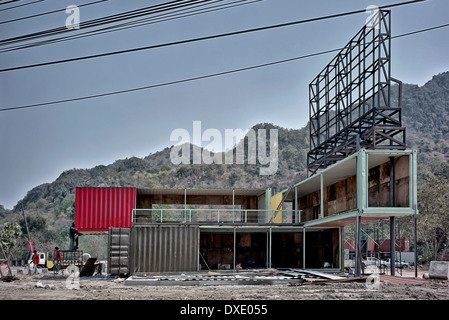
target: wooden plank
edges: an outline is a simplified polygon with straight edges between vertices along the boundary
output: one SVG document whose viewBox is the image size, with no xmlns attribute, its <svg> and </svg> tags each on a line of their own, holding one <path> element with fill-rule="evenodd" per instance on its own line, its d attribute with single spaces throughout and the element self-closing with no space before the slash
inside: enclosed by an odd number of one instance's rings
<svg viewBox="0 0 449 320">
<path fill-rule="evenodd" d="M 317 276 L 327 279 L 334 280 L 338 280 L 345 279 L 347 278 L 343 277 L 327 273 L 315 271 L 309 270 L 302 270 L 302 272 Z"/>
</svg>

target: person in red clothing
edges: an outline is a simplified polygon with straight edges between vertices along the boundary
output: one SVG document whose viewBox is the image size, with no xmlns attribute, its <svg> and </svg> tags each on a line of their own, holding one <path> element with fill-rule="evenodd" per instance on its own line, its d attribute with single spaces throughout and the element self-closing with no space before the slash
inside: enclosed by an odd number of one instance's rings
<svg viewBox="0 0 449 320">
<path fill-rule="evenodd" d="M 39 262 L 39 255 L 36 250 L 33 250 L 33 252 L 32 261 L 31 261 L 33 264 L 33 272 L 31 273 L 36 274 L 37 272 L 37 266 Z"/>
<path fill-rule="evenodd" d="M 55 247 L 54 263 L 54 267 L 57 274 L 59 271 L 61 260 L 61 252 L 60 252 L 58 247 Z"/>
</svg>

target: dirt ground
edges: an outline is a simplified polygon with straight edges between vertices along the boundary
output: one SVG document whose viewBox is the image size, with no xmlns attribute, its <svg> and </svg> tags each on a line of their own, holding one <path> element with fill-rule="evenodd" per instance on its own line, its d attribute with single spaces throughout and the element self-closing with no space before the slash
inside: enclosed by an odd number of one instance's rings
<svg viewBox="0 0 449 320">
<path fill-rule="evenodd" d="M 51 272 L 37 275 L 17 275 L 16 280 L 8 282 L 0 281 L 0 300 L 141 300 L 260 300 L 416 300 L 449 300 L 449 281 L 431 279 L 421 285 L 380 283 L 376 286 L 369 286 L 363 282 L 351 282 L 319 284 L 306 283 L 293 286 L 289 284 L 275 285 L 234 285 L 212 286 L 165 286 L 127 285 L 123 278 L 69 278 L 65 275 L 55 275 Z M 414 270 L 403 270 L 402 277 L 414 277 Z M 426 270 L 420 270 L 417 278 L 422 278 Z"/>
</svg>

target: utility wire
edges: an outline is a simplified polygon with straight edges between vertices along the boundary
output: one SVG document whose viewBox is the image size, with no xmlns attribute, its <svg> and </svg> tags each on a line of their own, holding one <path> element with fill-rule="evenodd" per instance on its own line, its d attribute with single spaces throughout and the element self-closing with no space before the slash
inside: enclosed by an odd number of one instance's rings
<svg viewBox="0 0 449 320">
<path fill-rule="evenodd" d="M 0 5 L 4 5 L 9 3 L 21 1 L 22 0 L 9 0 L 11 1 L 1 2 L 0 1 Z"/>
<path fill-rule="evenodd" d="M 63 11 L 65 11 L 65 8 L 61 9 L 60 9 L 42 13 L 32 15 L 13 19 L 0 22 L 0 25 L 24 20 L 37 17 L 51 14 L 56 13 Z M 80 5 L 77 5 L 77 7 L 82 7 L 97 4 L 103 2 L 110 1 L 108 0 L 100 0 Z"/>
<path fill-rule="evenodd" d="M 340 51 L 344 48 L 338 48 L 300 56 L 282 60 L 242 68 L 215 73 L 168 82 L 134 88 L 86 96 L 61 100 L 47 102 L 0 109 L 0 112 L 40 107 L 57 104 L 78 101 L 121 94 L 167 86 L 215 77 L 241 72 L 261 68 L 275 65 L 299 60 Z M 438 26 L 428 28 L 393 36 L 391 39 L 399 38 L 426 32 L 447 27 L 449 27 L 449 23 Z"/>
<path fill-rule="evenodd" d="M 38 0 L 28 3 L 15 6 L 3 9 L 0 9 L 0 13 L 2 11 L 4 11 L 20 7 L 29 5 L 34 4 L 36 3 L 46 1 L 44 0 Z"/>
<path fill-rule="evenodd" d="M 84 56 L 60 60 L 46 62 L 40 63 L 0 69 L 0 73 L 3 72 L 19 70 L 25 69 L 72 62 L 103 57 L 116 55 L 153 49 L 202 41 L 250 33 L 295 25 L 339 17 L 361 13 L 365 13 L 366 9 L 336 14 L 291 22 L 243 30 L 195 38 L 160 44 L 148 46 L 134 48 L 116 51 Z M 405 5 L 413 3 L 422 2 L 428 0 L 414 0 L 405 2 L 383 6 L 378 8 L 381 9 Z"/>
<path fill-rule="evenodd" d="M 146 7 L 108 16 L 87 21 L 80 23 L 80 29 L 84 29 L 94 27 L 99 25 L 112 23 L 142 16 L 156 12 L 160 12 L 170 10 L 179 7 L 191 6 L 193 4 L 200 2 L 209 2 L 213 0 L 178 0 L 174 1 L 171 1 L 156 5 Z M 0 39 L 0 44 L 6 44 L 29 40 L 46 36 L 56 35 L 62 33 L 66 33 L 74 30 L 69 29 L 64 26 L 24 35 L 1 40 Z"/>
<path fill-rule="evenodd" d="M 177 5 L 180 5 L 178 1 L 171 1 L 163 4 L 152 6 L 134 10 L 119 14 L 108 16 L 100 19 L 96 19 L 88 21 L 81 23 L 80 27 L 85 28 L 95 26 L 99 23 L 109 23 L 114 22 L 110 19 L 127 18 L 132 18 L 137 17 L 137 14 L 145 14 L 149 12 L 146 10 L 153 10 L 162 6 L 172 6 L 173 2 L 177 2 Z M 0 40 L 0 44 L 7 44 L 13 42 L 28 40 L 38 37 L 48 36 L 71 31 L 64 27 L 61 27 L 52 29 L 38 32 L 26 35 Z M 419 2 L 428 1 L 426 0 L 415 0 L 379 7 L 382 8 L 393 7 L 403 5 Z M 344 15 L 366 12 L 366 8 L 355 12 L 351 12 L 347 13 L 339 14 L 329 17 L 321 17 L 324 19 L 332 18 Z M 299 23 L 310 22 L 308 21 L 301 21 L 285 24 L 288 25 Z M 195 2 L 200 0 L 190 0 L 189 3 Z M 212 0 L 204 0 L 200 2 L 206 2 Z M 318 19 L 315 18 L 311 20 Z"/>
<path fill-rule="evenodd" d="M 193 10 L 190 9 L 207 5 L 209 4 L 202 4 L 189 8 L 182 9 L 168 13 L 160 14 L 154 17 L 143 18 L 132 22 L 128 22 L 113 26 L 106 27 L 101 29 L 90 31 L 75 35 L 71 35 L 48 40 L 38 41 L 30 44 L 14 46 L 9 47 L 0 51 L 0 54 L 3 53 L 40 46 L 50 44 L 66 41 L 84 38 L 123 30 L 152 24 L 174 20 L 206 13 L 219 11 L 240 6 L 252 4 L 256 2 L 265 1 L 263 0 L 240 0 L 232 2 Z M 219 0 L 213 2 L 220 2 L 225 0 Z"/>
</svg>

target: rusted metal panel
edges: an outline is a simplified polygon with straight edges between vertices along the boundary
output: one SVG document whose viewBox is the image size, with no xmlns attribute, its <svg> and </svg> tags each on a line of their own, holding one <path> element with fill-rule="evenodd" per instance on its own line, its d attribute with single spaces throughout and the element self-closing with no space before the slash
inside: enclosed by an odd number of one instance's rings
<svg viewBox="0 0 449 320">
<path fill-rule="evenodd" d="M 196 226 L 133 226 L 131 234 L 131 267 L 132 273 L 155 272 L 197 271 L 199 263 L 199 228 Z"/>
<path fill-rule="evenodd" d="M 136 195 L 136 189 L 132 187 L 76 187 L 75 214 L 75 226 L 81 232 L 106 232 L 110 227 L 119 228 L 131 228 L 132 218 L 132 210 L 135 209 Z"/>
</svg>

